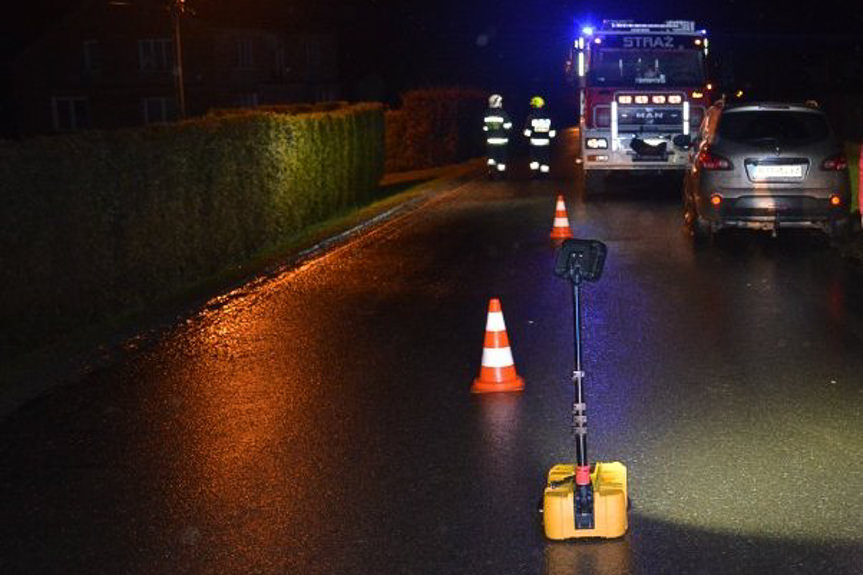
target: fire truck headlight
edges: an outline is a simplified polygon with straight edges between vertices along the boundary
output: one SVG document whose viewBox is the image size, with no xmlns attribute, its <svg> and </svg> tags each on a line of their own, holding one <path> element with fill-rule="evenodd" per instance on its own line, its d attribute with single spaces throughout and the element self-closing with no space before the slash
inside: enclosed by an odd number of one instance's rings
<svg viewBox="0 0 863 575">
<path fill-rule="evenodd" d="M 636 95 L 634 99 L 636 104 L 647 104 L 649 100 L 649 99 L 647 95 Z"/>
<path fill-rule="evenodd" d="M 666 102 L 666 96 L 662 95 L 653 95 L 651 99 L 653 104 L 665 104 Z"/>
<path fill-rule="evenodd" d="M 632 104 L 633 99 L 632 96 L 628 95 L 620 95 L 622 96 L 618 96 L 618 103 L 620 104 L 627 105 Z"/>
<path fill-rule="evenodd" d="M 586 145 L 588 149 L 608 149 L 608 142 L 606 138 L 590 138 L 586 140 Z"/>
<path fill-rule="evenodd" d="M 682 96 L 678 95 L 670 95 L 668 98 L 668 103 L 671 104 L 681 104 L 682 102 Z"/>
</svg>

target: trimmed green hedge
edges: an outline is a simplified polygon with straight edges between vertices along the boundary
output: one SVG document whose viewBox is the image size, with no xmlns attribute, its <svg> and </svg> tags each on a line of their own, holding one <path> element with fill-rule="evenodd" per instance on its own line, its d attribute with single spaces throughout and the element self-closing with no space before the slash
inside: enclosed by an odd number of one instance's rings
<svg viewBox="0 0 863 575">
<path fill-rule="evenodd" d="M 386 111 L 386 172 L 393 172 L 420 169 L 453 163 L 484 155 L 481 125 L 481 119 L 486 103 L 486 95 L 478 90 L 453 88 L 417 90 L 408 92 L 402 96 L 401 109 Z"/>
<path fill-rule="evenodd" d="M 242 115 L 250 113 L 269 112 L 293 115 L 314 113 L 329 112 L 343 109 L 352 106 L 348 102 L 342 101 L 330 101 L 326 102 L 282 104 L 258 106 L 253 108 L 217 108 L 209 110 L 207 115 L 210 117 L 222 117 L 232 115 Z"/>
<path fill-rule="evenodd" d="M 0 143 L 0 244 L 0 355 L 52 333 L 139 309 L 286 242 L 291 236 L 349 207 L 369 201 L 384 171 L 384 121 L 382 107 L 374 103 L 335 107 L 334 111 L 296 115 L 268 112 L 233 114 L 138 130 L 86 134 Z"/>
</svg>

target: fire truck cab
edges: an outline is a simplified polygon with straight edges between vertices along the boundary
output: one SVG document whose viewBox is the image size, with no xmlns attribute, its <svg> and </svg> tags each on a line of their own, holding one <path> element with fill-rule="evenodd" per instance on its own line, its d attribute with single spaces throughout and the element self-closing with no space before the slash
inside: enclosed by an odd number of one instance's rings
<svg viewBox="0 0 863 575">
<path fill-rule="evenodd" d="M 710 102 L 711 85 L 706 80 L 706 58 L 710 45 L 705 30 L 696 30 L 694 22 L 677 20 L 653 24 L 643 24 L 619 20 L 605 20 L 600 28 L 583 27 L 581 36 L 575 40 L 570 61 L 570 70 L 577 81 L 580 104 L 580 159 L 588 184 L 599 184 L 611 171 L 635 171 L 639 172 L 684 171 L 688 157 L 691 133 L 695 132 Z"/>
</svg>

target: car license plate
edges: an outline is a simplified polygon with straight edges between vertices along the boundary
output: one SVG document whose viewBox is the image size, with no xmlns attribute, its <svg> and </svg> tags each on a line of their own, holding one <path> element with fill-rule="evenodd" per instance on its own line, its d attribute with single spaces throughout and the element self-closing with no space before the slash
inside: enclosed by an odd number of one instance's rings
<svg viewBox="0 0 863 575">
<path fill-rule="evenodd" d="M 758 197 L 753 200 L 753 206 L 757 209 L 768 211 L 774 211 L 777 207 L 775 199 L 771 197 Z"/>
<path fill-rule="evenodd" d="M 759 180 L 791 178 L 803 178 L 803 165 L 799 164 L 791 165 L 757 165 L 753 166 L 753 179 Z"/>
</svg>

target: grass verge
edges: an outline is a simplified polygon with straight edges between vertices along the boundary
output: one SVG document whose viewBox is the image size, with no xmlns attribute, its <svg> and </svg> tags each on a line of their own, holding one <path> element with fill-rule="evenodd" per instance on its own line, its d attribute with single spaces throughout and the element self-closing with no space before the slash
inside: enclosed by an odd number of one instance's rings
<svg viewBox="0 0 863 575">
<path fill-rule="evenodd" d="M 845 147 L 845 153 L 847 158 L 852 191 L 850 208 L 852 212 L 858 211 L 860 192 L 860 180 L 859 161 L 861 147 L 863 143 L 857 142 L 846 142 Z M 841 251 L 844 256 L 862 265 L 863 265 L 863 236 L 858 232 L 853 235 L 848 243 L 841 247 Z M 859 230 L 860 226 L 858 221 L 851 229 Z"/>
<path fill-rule="evenodd" d="M 861 142 L 846 142 L 845 149 L 849 170 L 849 175 L 851 182 L 852 195 L 851 198 L 851 209 L 856 209 L 859 205 L 859 163 Z"/>
</svg>

